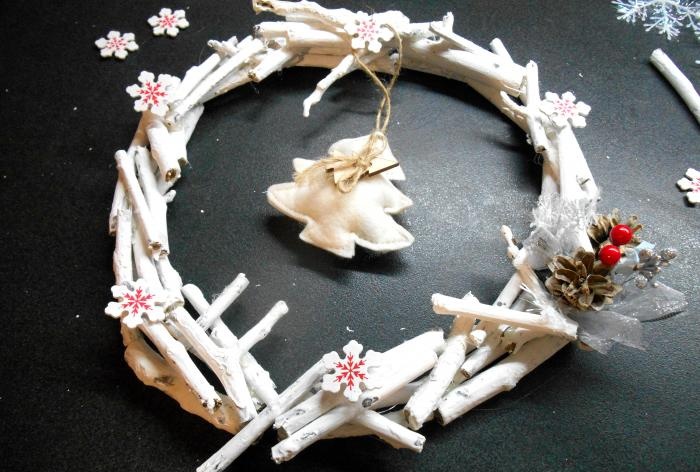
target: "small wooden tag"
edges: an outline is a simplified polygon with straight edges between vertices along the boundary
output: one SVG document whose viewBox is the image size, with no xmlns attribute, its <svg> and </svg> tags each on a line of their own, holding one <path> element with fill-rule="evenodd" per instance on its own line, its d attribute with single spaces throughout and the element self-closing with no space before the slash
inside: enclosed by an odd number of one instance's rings
<svg viewBox="0 0 700 472">
<path fill-rule="evenodd" d="M 395 158 L 390 152 L 388 154 L 385 150 L 382 154 L 371 161 L 371 164 L 368 170 L 367 175 L 371 176 L 376 175 L 383 172 L 396 167 L 399 166 L 399 162 Z"/>
</svg>

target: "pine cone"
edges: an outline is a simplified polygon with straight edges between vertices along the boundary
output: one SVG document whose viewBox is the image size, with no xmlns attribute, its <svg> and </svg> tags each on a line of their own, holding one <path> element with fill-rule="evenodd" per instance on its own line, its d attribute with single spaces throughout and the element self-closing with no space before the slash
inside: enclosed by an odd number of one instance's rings
<svg viewBox="0 0 700 472">
<path fill-rule="evenodd" d="M 551 294 L 557 299 L 579 310 L 584 311 L 591 309 L 598 311 L 606 304 L 612 303 L 614 296 L 621 291 L 621 287 L 613 282 L 608 275 L 610 268 L 600 263 L 596 263 L 594 253 L 579 249 L 573 257 L 569 257 L 561 255 L 555 257 L 549 265 L 552 275 L 546 280 L 545 285 Z"/>
<path fill-rule="evenodd" d="M 619 209 L 614 209 L 609 215 L 598 215 L 588 229 L 587 233 L 592 244 L 594 251 L 597 253 L 600 247 L 608 243 L 609 234 L 613 227 L 621 223 L 621 218 Z M 632 228 L 637 228 L 641 229 L 637 215 L 632 215 L 623 223 Z M 635 232 L 631 241 L 625 246 L 637 246 L 641 241 L 638 237 Z"/>
</svg>

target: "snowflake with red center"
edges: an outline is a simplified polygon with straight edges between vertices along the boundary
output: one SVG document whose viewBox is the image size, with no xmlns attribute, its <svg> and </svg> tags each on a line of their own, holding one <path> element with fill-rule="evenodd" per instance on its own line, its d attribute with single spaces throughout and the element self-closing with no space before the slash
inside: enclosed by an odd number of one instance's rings
<svg viewBox="0 0 700 472">
<path fill-rule="evenodd" d="M 126 58 L 129 52 L 137 51 L 138 47 L 135 41 L 135 37 L 133 33 L 126 33 L 122 35 L 117 31 L 110 31 L 105 38 L 100 38 L 95 41 L 95 45 L 100 49 L 100 53 L 102 57 L 115 57 L 122 60 Z"/>
<path fill-rule="evenodd" d="M 540 102 L 540 110 L 550 118 L 551 122 L 559 128 L 563 128 L 569 124 L 574 127 L 581 128 L 586 126 L 586 122 L 585 118 L 590 112 L 591 108 L 583 102 L 576 102 L 576 98 L 572 92 L 565 92 L 560 98 L 558 94 L 546 91 L 544 100 Z"/>
<path fill-rule="evenodd" d="M 159 15 L 150 17 L 147 21 L 153 28 L 153 34 L 157 36 L 166 34 L 174 38 L 178 34 L 180 29 L 184 29 L 188 27 L 190 23 L 185 19 L 185 10 L 175 10 L 174 12 L 168 8 L 164 8 L 160 10 Z"/>
<path fill-rule="evenodd" d="M 157 82 L 153 73 L 142 71 L 138 78 L 141 85 L 136 84 L 129 86 L 126 90 L 132 97 L 137 98 L 134 105 L 135 110 L 141 112 L 148 110 L 159 116 L 164 116 L 168 110 L 168 106 L 172 92 L 181 83 L 178 78 L 165 74 L 159 74 Z"/>
<path fill-rule="evenodd" d="M 353 37 L 351 44 L 353 49 L 362 49 L 366 47 L 370 52 L 378 53 L 381 49 L 382 45 L 380 39 L 385 42 L 391 40 L 394 36 L 392 30 L 380 24 L 375 17 L 362 12 L 357 12 L 355 20 L 349 23 L 344 26 L 345 31 Z"/>
<path fill-rule="evenodd" d="M 376 388 L 378 385 L 370 369 L 379 366 L 380 354 L 370 350 L 366 352 L 364 358 L 360 358 L 363 346 L 352 339 L 343 349 L 346 356 L 342 361 L 336 351 L 329 353 L 322 358 L 326 368 L 334 371 L 323 376 L 322 390 L 334 393 L 339 392 L 342 385 L 346 385 L 342 394 L 352 402 L 357 401 L 362 391 L 362 386 L 366 389 Z"/>
<path fill-rule="evenodd" d="M 677 181 L 677 185 L 682 191 L 687 191 L 686 196 L 689 203 L 694 204 L 700 204 L 700 172 L 690 167 L 686 172 L 685 177 Z"/>
<path fill-rule="evenodd" d="M 166 318 L 162 307 L 163 303 L 162 299 L 152 292 L 149 288 L 147 284 L 142 278 L 134 282 L 128 282 L 121 285 L 116 285 L 112 287 L 112 293 L 117 302 L 110 302 L 105 310 L 106 314 L 115 318 L 121 318 L 122 322 L 128 327 L 133 329 L 143 323 L 144 314 L 149 321 L 154 322 L 162 321 Z"/>
</svg>

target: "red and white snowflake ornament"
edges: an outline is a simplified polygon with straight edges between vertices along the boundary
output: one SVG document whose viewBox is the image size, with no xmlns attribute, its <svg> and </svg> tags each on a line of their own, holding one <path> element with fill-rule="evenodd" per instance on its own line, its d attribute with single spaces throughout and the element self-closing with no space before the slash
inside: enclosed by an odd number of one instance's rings
<svg viewBox="0 0 700 472">
<path fill-rule="evenodd" d="M 122 322 L 128 327 L 133 329 L 143 323 L 144 316 L 151 322 L 163 321 L 165 317 L 162 298 L 152 292 L 147 284 L 142 278 L 134 282 L 127 282 L 122 285 L 116 285 L 112 287 L 112 293 L 117 302 L 110 302 L 105 310 L 106 314 L 115 318 L 121 318 Z"/>
<path fill-rule="evenodd" d="M 345 31 L 352 36 L 351 47 L 354 49 L 362 49 L 366 47 L 370 51 L 377 54 L 381 49 L 382 45 L 380 39 L 385 42 L 391 40 L 394 36 L 393 31 L 380 23 L 375 15 L 369 15 L 363 12 L 357 12 L 354 21 L 349 23 L 344 26 Z"/>
<path fill-rule="evenodd" d="M 369 369 L 376 367 L 380 364 L 381 353 L 370 350 L 366 352 L 364 358 L 359 357 L 364 347 L 352 339 L 343 349 L 346 356 L 342 361 L 336 351 L 324 354 L 323 361 L 327 369 L 333 369 L 332 373 L 324 375 L 321 388 L 325 391 L 335 393 L 340 391 L 341 386 L 345 386 L 343 393 L 346 398 L 351 401 L 357 401 L 363 389 L 373 389 L 379 386 L 376 377 Z"/>
<path fill-rule="evenodd" d="M 147 20 L 149 24 L 153 27 L 153 34 L 157 36 L 165 34 L 174 38 L 178 34 L 180 29 L 184 29 L 188 27 L 189 23 L 185 17 L 185 11 L 180 9 L 173 11 L 169 8 L 162 8 L 157 16 L 154 15 Z"/>
<path fill-rule="evenodd" d="M 682 191 L 687 191 L 686 196 L 688 202 L 695 205 L 700 204 L 700 172 L 690 167 L 686 172 L 685 177 L 677 181 L 677 185 Z"/>
<path fill-rule="evenodd" d="M 576 98 L 574 94 L 570 92 L 566 92 L 560 96 L 556 93 L 546 92 L 544 100 L 540 102 L 540 110 L 558 127 L 562 128 L 569 124 L 573 127 L 578 128 L 582 128 L 586 126 L 586 122 L 585 117 L 591 112 L 591 107 L 582 101 L 576 102 Z"/>
<path fill-rule="evenodd" d="M 109 31 L 106 38 L 102 37 L 95 41 L 95 45 L 100 49 L 100 55 L 103 57 L 115 57 L 122 60 L 126 58 L 129 52 L 137 51 L 139 47 L 135 41 L 135 37 L 133 33 L 124 33 L 123 35 L 118 31 Z"/>
<path fill-rule="evenodd" d="M 137 99 L 134 104 L 134 110 L 141 112 L 149 110 L 156 115 L 160 116 L 164 116 L 168 110 L 168 106 L 172 94 L 174 90 L 180 83 L 180 79 L 176 77 L 166 74 L 160 74 L 156 81 L 154 74 L 146 71 L 142 71 L 138 78 L 141 85 L 136 84 L 129 86 L 126 90 L 129 95 Z"/>
</svg>

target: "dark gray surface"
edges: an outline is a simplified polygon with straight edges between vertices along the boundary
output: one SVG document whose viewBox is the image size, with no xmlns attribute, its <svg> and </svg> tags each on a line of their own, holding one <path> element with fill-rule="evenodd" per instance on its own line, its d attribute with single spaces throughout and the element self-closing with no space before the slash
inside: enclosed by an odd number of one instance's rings
<svg viewBox="0 0 700 472">
<path fill-rule="evenodd" d="M 147 470 L 190 471 L 226 442 L 228 435 L 183 412 L 163 394 L 139 383 L 123 360 L 117 322 L 101 314 L 110 297 L 112 239 L 105 234 L 115 175 L 112 154 L 127 146 L 138 120 L 124 91 L 142 69 L 179 75 L 207 55 L 206 40 L 250 33 L 254 23 L 274 17 L 254 17 L 247 1 L 198 1 L 187 10 L 192 26 L 174 39 L 154 38 L 144 20 L 165 4 L 149 0 L 136 2 L 18 2 L 4 4 L 0 27 L 0 195 L 2 203 L 1 297 L 3 341 L 0 345 L 0 447 L 3 470 Z M 298 241 L 299 225 L 277 214 L 264 200 L 267 186 L 290 179 L 292 157 L 318 157 L 333 141 L 366 133 L 378 94 L 360 73 L 338 82 L 306 121 L 301 116 L 301 102 L 323 75 L 321 70 L 292 70 L 234 92 L 209 106 L 189 145 L 192 167 L 186 170 L 169 213 L 173 262 L 186 281 L 196 283 L 210 296 L 243 271 L 252 285 L 224 317 L 236 332 L 243 332 L 278 299 L 286 299 L 292 311 L 253 353 L 283 388 L 321 355 L 353 337 L 377 351 L 449 321 L 432 314 L 429 297 L 435 291 L 458 296 L 470 290 L 483 301 L 492 301 L 511 273 L 497 229 L 507 223 L 523 237 L 538 190 L 540 169 L 523 136 L 484 100 L 459 83 L 407 71 L 396 89 L 391 144 L 409 179 L 399 187 L 416 203 L 400 220 L 417 238 L 412 248 L 380 257 L 361 251 L 353 261 L 341 260 Z M 606 1 L 399 1 L 371 4 L 351 0 L 324 4 L 365 10 L 399 8 L 414 21 L 434 20 L 453 10 L 457 32 L 482 45 L 500 36 L 517 62 L 538 61 L 543 90 L 572 91 L 594 108 L 587 128 L 576 133 L 603 194 L 602 208 L 642 214 L 646 239 L 680 248 L 681 258 L 662 280 L 687 294 L 690 314 L 644 326 L 650 346 L 646 353 L 618 347 L 608 357 L 566 348 L 514 388 L 445 428 L 430 423 L 422 432 L 429 438 L 422 455 L 396 450 L 369 438 L 317 443 L 280 470 L 697 470 L 700 466 L 698 380 L 699 347 L 697 269 L 700 263 L 699 210 L 687 207 L 673 183 L 700 157 L 699 127 L 677 96 L 646 61 L 653 48 L 664 47 L 697 85 L 700 81 L 698 45 L 688 32 L 676 43 L 616 20 L 614 8 Z M 134 32 L 142 49 L 122 63 L 100 60 L 92 42 L 111 29 Z M 269 433 L 239 459 L 232 470 L 277 470 L 268 455 L 275 438 Z"/>
</svg>

